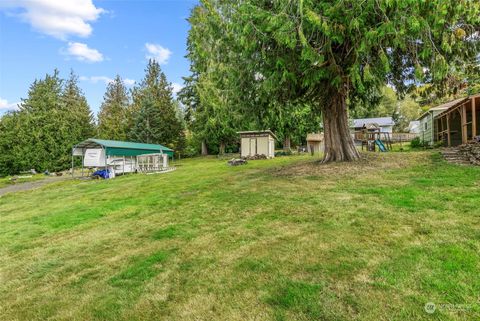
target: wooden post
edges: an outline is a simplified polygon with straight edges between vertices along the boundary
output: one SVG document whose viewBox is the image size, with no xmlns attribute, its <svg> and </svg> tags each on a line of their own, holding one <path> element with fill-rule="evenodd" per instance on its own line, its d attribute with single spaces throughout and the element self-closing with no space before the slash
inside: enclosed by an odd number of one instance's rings
<svg viewBox="0 0 480 321">
<path fill-rule="evenodd" d="M 461 116 L 462 130 L 462 144 L 463 144 L 467 143 L 468 137 L 467 138 L 468 133 L 467 126 L 467 119 L 466 108 L 466 104 L 463 104 L 461 108 L 462 108 L 462 114 L 461 112 L 462 118 Z"/>
<path fill-rule="evenodd" d="M 476 111 L 475 97 L 472 97 L 471 105 L 472 107 L 472 138 L 474 138 L 477 136 Z"/>
<path fill-rule="evenodd" d="M 437 141 L 441 140 L 442 138 L 443 133 L 445 129 L 446 125 L 445 125 L 443 117 L 442 117 L 437 120 L 436 125 L 437 134 L 435 136 Z"/>
<path fill-rule="evenodd" d="M 446 113 L 447 130 L 447 141 L 448 147 L 451 147 L 451 140 L 450 123 L 450 113 L 448 113 L 447 115 Z"/>
</svg>

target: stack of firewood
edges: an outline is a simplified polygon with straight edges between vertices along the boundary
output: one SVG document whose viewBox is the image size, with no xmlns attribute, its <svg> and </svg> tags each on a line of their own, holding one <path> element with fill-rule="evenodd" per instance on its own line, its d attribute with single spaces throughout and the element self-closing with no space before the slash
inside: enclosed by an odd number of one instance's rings
<svg viewBox="0 0 480 321">
<path fill-rule="evenodd" d="M 473 143 L 470 143 L 459 146 L 459 152 L 461 153 L 469 159 L 470 163 L 480 166 L 480 143 L 476 142 L 471 142 Z"/>
</svg>

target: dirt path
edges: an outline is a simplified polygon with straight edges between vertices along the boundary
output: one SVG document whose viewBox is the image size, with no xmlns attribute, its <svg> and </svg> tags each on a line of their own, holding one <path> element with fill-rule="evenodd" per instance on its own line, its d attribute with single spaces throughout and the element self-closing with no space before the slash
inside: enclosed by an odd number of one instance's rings
<svg viewBox="0 0 480 321">
<path fill-rule="evenodd" d="M 12 185 L 1 188 L 0 189 L 0 197 L 5 194 L 14 192 L 30 190 L 38 188 L 51 183 L 56 182 L 70 178 L 71 177 L 63 176 L 57 176 L 53 177 L 48 177 L 44 179 L 36 181 L 13 184 Z"/>
</svg>

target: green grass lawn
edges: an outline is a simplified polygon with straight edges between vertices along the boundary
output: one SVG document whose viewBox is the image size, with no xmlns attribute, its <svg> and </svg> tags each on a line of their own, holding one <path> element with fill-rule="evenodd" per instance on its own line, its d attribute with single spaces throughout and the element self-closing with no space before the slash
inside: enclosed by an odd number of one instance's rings
<svg viewBox="0 0 480 321">
<path fill-rule="evenodd" d="M 214 158 L 185 160 L 178 163 L 177 171 L 159 175 L 131 175 L 108 181 L 63 181 L 32 191 L 9 194 L 0 198 L 0 320 L 285 320 L 478 320 L 480 316 L 480 168 L 447 165 L 435 151 L 401 153 L 369 154 L 367 159 L 356 163 L 317 165 L 310 157 L 296 156 L 249 162 L 246 166 L 228 167 L 225 162 Z M 428 301 L 436 304 L 435 313 L 427 314 L 424 307 Z"/>
</svg>

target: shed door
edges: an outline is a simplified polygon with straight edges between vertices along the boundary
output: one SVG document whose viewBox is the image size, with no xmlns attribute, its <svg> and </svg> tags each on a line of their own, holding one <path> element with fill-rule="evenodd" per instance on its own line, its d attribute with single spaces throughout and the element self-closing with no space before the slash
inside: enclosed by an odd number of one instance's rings
<svg viewBox="0 0 480 321">
<path fill-rule="evenodd" d="M 274 141 L 270 140 L 269 141 L 269 157 L 274 157 Z"/>
<path fill-rule="evenodd" d="M 250 156 L 256 155 L 257 153 L 257 143 L 256 138 L 251 138 L 250 141 Z"/>
</svg>

